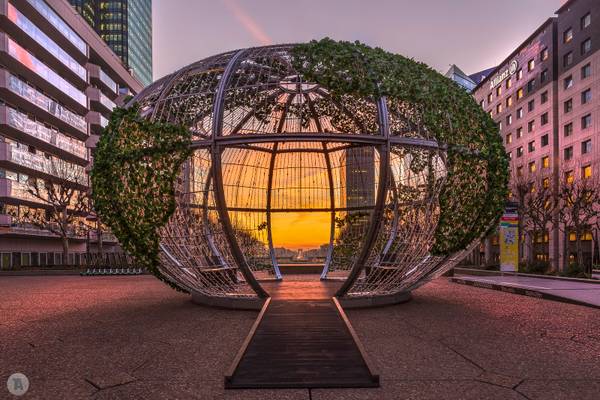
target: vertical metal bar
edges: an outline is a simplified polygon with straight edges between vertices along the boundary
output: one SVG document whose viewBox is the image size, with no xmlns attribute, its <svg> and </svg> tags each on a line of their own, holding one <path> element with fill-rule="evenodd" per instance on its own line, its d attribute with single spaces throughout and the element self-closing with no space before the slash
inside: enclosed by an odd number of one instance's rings
<svg viewBox="0 0 600 400">
<path fill-rule="evenodd" d="M 336 293 L 336 297 L 345 296 L 358 278 L 363 269 L 377 238 L 383 215 L 387 193 L 389 165 L 390 144 L 389 139 L 389 120 L 387 112 L 386 98 L 382 97 L 378 99 L 377 105 L 380 128 L 380 134 L 386 138 L 386 143 L 378 146 L 380 156 L 379 161 L 379 175 L 378 188 L 375 206 L 372 213 L 369 227 L 359 256 L 356 258 L 348 277 Z"/>
<path fill-rule="evenodd" d="M 213 141 L 211 145 L 212 161 L 213 187 L 215 199 L 215 204 L 223 229 L 224 235 L 228 242 L 233 257 L 242 275 L 246 281 L 259 297 L 264 298 L 269 297 L 268 293 L 263 289 L 254 276 L 248 265 L 244 255 L 236 240 L 234 231 L 227 208 L 224 193 L 222 169 L 222 148 L 214 141 L 215 137 L 222 135 L 224 98 L 225 90 L 230 79 L 232 71 L 245 50 L 240 50 L 230 59 L 221 78 L 215 98 L 213 113 L 213 127 L 212 137 Z"/>
<path fill-rule="evenodd" d="M 272 232 L 271 214 L 272 192 L 272 188 L 274 169 L 275 161 L 277 153 L 278 143 L 279 142 L 275 142 L 273 146 L 273 153 L 272 151 L 269 167 L 267 188 L 266 207 L 267 228 L 268 242 L 270 256 L 274 271 L 276 279 L 281 280 L 282 276 L 279 268 L 277 258 L 275 254 L 273 243 Z"/>
<path fill-rule="evenodd" d="M 323 143 L 324 154 L 328 176 L 329 185 L 330 203 L 331 212 L 330 225 L 330 233 L 329 244 L 326 257 L 325 263 L 321 274 L 320 279 L 326 279 L 329 271 L 329 267 L 331 263 L 333 250 L 333 245 L 335 233 L 335 194 L 334 185 L 330 155 L 327 148 L 327 143 Z"/>
<path fill-rule="evenodd" d="M 330 201 L 331 216 L 330 217 L 330 231 L 329 244 L 323 269 L 321 274 L 320 279 L 326 279 L 329 271 L 329 267 L 331 263 L 333 250 L 333 245 L 335 234 L 335 194 L 333 176 L 330 156 L 326 142 L 322 143 L 328 176 Z M 323 132 L 323 130 L 320 119 L 309 94 L 305 93 L 304 96 L 307 102 L 318 132 Z"/>
</svg>

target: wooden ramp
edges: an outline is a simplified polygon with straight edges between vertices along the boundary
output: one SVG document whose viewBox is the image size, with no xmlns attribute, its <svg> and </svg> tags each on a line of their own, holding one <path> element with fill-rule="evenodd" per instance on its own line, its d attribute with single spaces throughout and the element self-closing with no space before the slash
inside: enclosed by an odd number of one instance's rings
<svg viewBox="0 0 600 400">
<path fill-rule="evenodd" d="M 268 300 L 262 310 L 245 342 L 225 377 L 225 387 L 231 389 L 240 388 L 332 388 L 379 387 L 379 376 L 374 373 L 358 339 L 336 298 L 327 300 Z"/>
</svg>

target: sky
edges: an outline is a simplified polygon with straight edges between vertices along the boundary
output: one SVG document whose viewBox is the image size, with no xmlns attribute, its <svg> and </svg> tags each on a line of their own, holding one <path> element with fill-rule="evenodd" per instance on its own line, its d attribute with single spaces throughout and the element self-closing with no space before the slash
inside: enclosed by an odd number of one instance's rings
<svg viewBox="0 0 600 400">
<path fill-rule="evenodd" d="M 218 53 L 234 49 L 270 44 L 303 42 L 328 36 L 338 40 L 356 40 L 416 59 L 426 63 L 443 73 L 454 63 L 469 74 L 494 66 L 503 60 L 539 26 L 558 9 L 565 0 L 321 0 L 153 0 L 153 30 L 154 78 L 157 79 L 190 63 Z"/>
<path fill-rule="evenodd" d="M 469 74 L 494 66 L 502 61 L 538 27 L 558 9 L 565 0 L 312 0 L 153 0 L 154 79 L 157 79 L 186 65 L 212 55 L 235 49 L 269 44 L 303 42 L 328 36 L 338 40 L 356 40 L 422 61 L 444 74 L 453 62 Z M 296 249 L 317 247 L 329 240 L 329 213 L 273 214 L 273 245 Z"/>
</svg>

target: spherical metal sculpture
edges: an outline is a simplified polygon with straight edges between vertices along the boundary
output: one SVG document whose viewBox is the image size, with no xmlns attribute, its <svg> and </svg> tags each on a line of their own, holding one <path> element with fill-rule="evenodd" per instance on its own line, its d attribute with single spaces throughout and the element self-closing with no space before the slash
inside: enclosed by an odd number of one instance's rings
<svg viewBox="0 0 600 400">
<path fill-rule="evenodd" d="M 160 228 L 160 273 L 177 285 L 207 299 L 251 300 L 268 296 L 260 284 L 261 279 L 282 279 L 278 266 L 278 255 L 273 237 L 273 218 L 289 212 L 326 212 L 329 223 L 329 240 L 324 247 L 324 264 L 321 277 L 346 279 L 336 295 L 345 299 L 379 299 L 406 293 L 454 266 L 470 250 L 496 217 L 499 209 L 485 209 L 490 201 L 498 203 L 492 179 L 494 168 L 504 168 L 503 160 L 494 159 L 498 133 L 466 93 L 423 65 L 404 59 L 385 62 L 405 64 L 406 69 L 423 80 L 402 86 L 395 82 L 398 95 L 385 94 L 390 82 L 375 82 L 372 96 L 351 74 L 328 54 L 319 59 L 294 45 L 281 45 L 232 51 L 199 61 L 157 81 L 134 98 L 144 116 L 152 120 L 185 125 L 192 133 L 193 154 L 184 164 L 175 186 L 176 209 L 166 225 Z M 348 56 L 366 78 L 376 76 L 362 52 Z M 469 108 L 435 110 L 427 101 L 447 96 L 451 107 L 460 99 Z M 325 71 L 323 81 L 309 79 Z M 445 126 L 434 128 L 432 121 L 439 120 Z M 444 91 L 437 93 L 433 90 L 441 85 Z"/>
</svg>

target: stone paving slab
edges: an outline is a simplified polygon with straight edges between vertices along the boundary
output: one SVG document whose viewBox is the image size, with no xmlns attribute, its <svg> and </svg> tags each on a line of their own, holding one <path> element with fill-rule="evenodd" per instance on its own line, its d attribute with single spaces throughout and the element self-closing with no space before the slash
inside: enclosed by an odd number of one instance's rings
<svg viewBox="0 0 600 400">
<path fill-rule="evenodd" d="M 0 277 L 0 377 L 3 382 L 14 372 L 22 372 L 30 378 L 30 391 L 22 399 L 291 399 L 559 399 L 598 400 L 600 385 L 600 311 L 596 309 L 450 283 L 445 278 L 434 281 L 417 290 L 411 302 L 397 306 L 348 310 L 347 314 L 367 352 L 381 375 L 381 389 L 313 390 L 224 390 L 223 376 L 256 317 L 257 312 L 223 310 L 193 305 L 187 295 L 176 292 L 150 276 L 114 277 L 92 277 L 56 276 L 52 277 Z M 0 399 L 11 398 L 1 385 Z"/>
<path fill-rule="evenodd" d="M 505 275 L 501 276 L 484 276 L 464 275 L 460 274 L 455 276 L 452 280 L 457 283 L 470 284 L 481 287 L 507 291 L 517 294 L 526 294 L 524 295 L 543 297 L 554 300 L 559 300 L 600 308 L 600 285 L 596 283 L 589 283 L 577 281 Z"/>
</svg>

